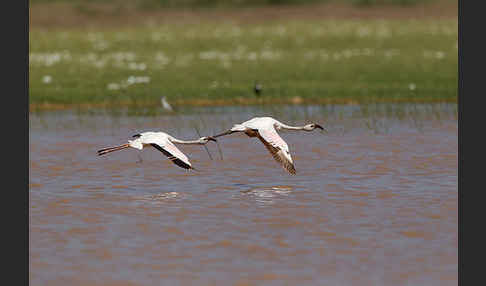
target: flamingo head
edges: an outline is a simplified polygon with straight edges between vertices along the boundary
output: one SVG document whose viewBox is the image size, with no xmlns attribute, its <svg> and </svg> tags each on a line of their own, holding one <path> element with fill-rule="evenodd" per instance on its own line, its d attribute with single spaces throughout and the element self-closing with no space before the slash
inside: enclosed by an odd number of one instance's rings
<svg viewBox="0 0 486 286">
<path fill-rule="evenodd" d="M 307 131 L 312 131 L 317 128 L 322 130 L 326 132 L 327 132 L 327 129 L 316 123 L 313 123 L 305 125 L 303 129 Z"/>
</svg>

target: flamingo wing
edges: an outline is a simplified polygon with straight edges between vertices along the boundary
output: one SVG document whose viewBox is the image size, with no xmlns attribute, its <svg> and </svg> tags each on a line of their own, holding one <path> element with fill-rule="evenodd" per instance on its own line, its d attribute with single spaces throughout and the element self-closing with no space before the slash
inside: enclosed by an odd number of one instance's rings
<svg viewBox="0 0 486 286">
<path fill-rule="evenodd" d="M 173 143 L 168 140 L 164 140 L 163 142 L 154 142 L 150 143 L 152 146 L 161 152 L 168 157 L 168 159 L 178 166 L 185 169 L 193 169 L 193 168 L 186 155 L 179 150 Z"/>
<path fill-rule="evenodd" d="M 275 129 L 258 129 L 258 136 L 257 136 L 267 149 L 272 155 L 275 160 L 281 164 L 283 168 L 291 174 L 297 174 L 289 151 L 288 146 L 284 140 L 279 136 Z"/>
</svg>

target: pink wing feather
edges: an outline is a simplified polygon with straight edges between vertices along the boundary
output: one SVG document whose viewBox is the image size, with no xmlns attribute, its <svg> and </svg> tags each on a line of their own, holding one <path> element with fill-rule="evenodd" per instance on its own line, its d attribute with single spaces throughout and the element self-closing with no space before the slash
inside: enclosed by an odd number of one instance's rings
<svg viewBox="0 0 486 286">
<path fill-rule="evenodd" d="M 283 168 L 287 170 L 290 174 L 296 174 L 296 172 L 291 156 L 289 152 L 288 146 L 284 140 L 282 139 L 274 129 L 258 129 L 259 136 L 258 137 L 260 140 L 266 147 L 270 152 L 275 160 L 281 164 Z"/>
<path fill-rule="evenodd" d="M 177 158 L 190 166 L 191 165 L 186 155 L 179 150 L 172 142 L 168 141 L 167 141 L 164 147 L 164 148 L 174 156 Z"/>
<path fill-rule="evenodd" d="M 151 140 L 152 142 L 150 144 L 157 149 L 163 153 L 175 164 L 185 169 L 193 169 L 193 168 L 191 164 L 185 154 L 184 154 L 171 142 L 167 139 L 163 140 Z"/>
</svg>

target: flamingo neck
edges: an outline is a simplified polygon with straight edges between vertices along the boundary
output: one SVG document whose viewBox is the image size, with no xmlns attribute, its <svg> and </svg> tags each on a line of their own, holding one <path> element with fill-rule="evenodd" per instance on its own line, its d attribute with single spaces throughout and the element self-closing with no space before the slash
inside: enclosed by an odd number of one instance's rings
<svg viewBox="0 0 486 286">
<path fill-rule="evenodd" d="M 306 126 L 291 126 L 278 122 L 277 124 L 281 129 L 292 130 L 304 130 L 304 127 Z"/>
<path fill-rule="evenodd" d="M 173 137 L 171 138 L 171 142 L 181 144 L 200 144 L 202 143 L 198 140 L 180 140 Z"/>
</svg>

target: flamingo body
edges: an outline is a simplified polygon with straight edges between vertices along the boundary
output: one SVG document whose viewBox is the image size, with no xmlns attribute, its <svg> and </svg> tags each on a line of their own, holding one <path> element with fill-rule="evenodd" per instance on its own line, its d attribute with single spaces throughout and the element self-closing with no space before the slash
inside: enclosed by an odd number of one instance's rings
<svg viewBox="0 0 486 286">
<path fill-rule="evenodd" d="M 299 127 L 295 127 L 284 124 L 271 117 L 256 117 L 239 124 L 235 124 L 230 130 L 221 134 L 212 137 L 216 137 L 230 134 L 236 132 L 243 132 L 250 137 L 257 137 L 271 154 L 275 160 L 281 164 L 281 166 L 291 174 L 296 174 L 295 167 L 287 143 L 278 135 L 277 130 L 285 129 L 294 130 L 300 130 L 311 131 L 316 128 L 325 129 L 317 124 L 310 124 Z"/>
<path fill-rule="evenodd" d="M 98 151 L 98 155 L 103 155 L 115 151 L 131 147 L 140 150 L 147 146 L 154 147 L 165 155 L 175 164 L 184 169 L 194 169 L 186 155 L 177 148 L 174 143 L 185 144 L 206 144 L 209 140 L 216 141 L 216 140 L 210 137 L 202 137 L 197 140 L 187 141 L 179 140 L 164 132 L 144 132 L 139 134 L 133 135 L 134 140 L 128 140 L 128 144 L 105 148 Z"/>
</svg>

